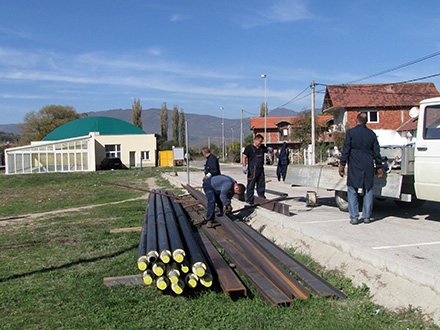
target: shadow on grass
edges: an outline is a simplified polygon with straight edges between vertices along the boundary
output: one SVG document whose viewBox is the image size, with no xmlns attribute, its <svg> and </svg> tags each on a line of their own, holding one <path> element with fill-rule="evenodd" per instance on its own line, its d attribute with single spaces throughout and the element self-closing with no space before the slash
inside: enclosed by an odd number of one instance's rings
<svg viewBox="0 0 440 330">
<path fill-rule="evenodd" d="M 87 263 L 94 262 L 115 257 L 123 254 L 133 249 L 138 247 L 138 243 L 123 250 L 115 252 L 111 254 L 106 255 L 92 258 L 84 259 L 80 259 L 76 261 L 57 266 L 48 267 L 33 271 L 20 274 L 17 274 L 2 278 L 0 278 L 0 283 L 37 274 L 43 273 L 47 273 L 53 271 L 72 267 L 83 263 Z"/>
</svg>

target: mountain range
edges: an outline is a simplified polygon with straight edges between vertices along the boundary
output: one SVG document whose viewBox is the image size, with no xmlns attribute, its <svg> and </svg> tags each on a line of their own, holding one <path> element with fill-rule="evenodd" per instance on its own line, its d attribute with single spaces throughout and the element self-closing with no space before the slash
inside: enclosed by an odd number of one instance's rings
<svg viewBox="0 0 440 330">
<path fill-rule="evenodd" d="M 239 141 L 241 128 L 243 128 L 243 139 L 250 134 L 250 118 L 248 117 L 241 119 L 231 119 L 218 117 L 210 115 L 203 115 L 188 113 L 184 113 L 185 119 L 188 123 L 188 135 L 190 147 L 201 147 L 205 145 L 212 144 L 221 145 L 222 133 L 222 120 L 224 124 L 224 135 L 226 146 L 233 140 Z M 142 111 L 142 119 L 143 129 L 146 133 L 153 134 L 161 134 L 160 123 L 160 117 L 161 109 L 155 108 L 151 108 Z M 132 109 L 113 109 L 111 110 L 96 111 L 86 113 L 89 117 L 96 116 L 102 116 L 120 119 L 132 123 Z M 288 117 L 298 115 L 298 112 L 283 108 L 269 111 L 268 117 Z M 4 125 L 0 124 L 0 132 L 20 134 L 17 124 L 12 124 Z M 171 123 L 172 111 L 169 109 L 168 116 L 169 123 L 168 126 L 168 136 L 170 140 L 172 136 L 171 129 Z"/>
</svg>

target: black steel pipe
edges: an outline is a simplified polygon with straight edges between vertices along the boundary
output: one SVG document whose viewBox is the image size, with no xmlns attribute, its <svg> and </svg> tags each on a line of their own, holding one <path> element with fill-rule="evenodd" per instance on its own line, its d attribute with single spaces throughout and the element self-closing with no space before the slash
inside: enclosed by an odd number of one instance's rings
<svg viewBox="0 0 440 330">
<path fill-rule="evenodd" d="M 154 209 L 154 204 L 152 207 L 152 199 L 150 194 L 145 212 L 142 228 L 138 250 L 138 254 L 137 265 L 139 270 L 141 271 L 145 271 L 147 267 L 148 263 L 147 257 L 146 256 L 147 248 L 146 244 L 147 240 L 148 216 L 148 212 L 150 211 L 150 213 L 153 207 Z"/>
<path fill-rule="evenodd" d="M 182 235 L 185 241 L 188 252 L 190 256 L 190 261 L 192 272 L 198 276 L 199 278 L 204 276 L 207 272 L 208 266 L 205 258 L 197 242 L 195 237 L 191 226 L 188 221 L 181 204 L 177 203 L 172 203 L 173 208 L 175 212 L 177 221 L 181 229 Z M 171 191 L 167 193 L 172 194 Z"/>
<path fill-rule="evenodd" d="M 166 227 L 168 235 L 170 247 L 174 261 L 179 262 L 177 263 L 182 263 L 185 257 L 185 253 L 184 246 L 182 241 L 180 232 L 176 222 L 176 217 L 172 205 L 173 201 L 168 197 L 162 197 L 163 206 L 166 223 Z"/>
<path fill-rule="evenodd" d="M 156 194 L 149 194 L 149 204 L 153 207 L 149 207 L 148 218 L 147 234 L 146 251 L 146 255 L 148 263 L 153 263 L 157 261 L 158 255 L 157 239 L 156 220 L 156 216 L 155 212 L 156 206 L 155 207 Z"/>
<path fill-rule="evenodd" d="M 164 214 L 162 198 L 159 195 L 156 199 L 156 227 L 157 231 L 158 247 L 159 257 L 165 264 L 169 263 L 171 259 L 171 255 L 170 248 Z"/>
</svg>

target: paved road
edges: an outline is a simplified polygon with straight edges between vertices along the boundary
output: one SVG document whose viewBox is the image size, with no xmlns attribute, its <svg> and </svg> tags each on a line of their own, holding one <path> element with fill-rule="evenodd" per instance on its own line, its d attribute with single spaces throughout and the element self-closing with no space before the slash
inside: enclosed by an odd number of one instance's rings
<svg viewBox="0 0 440 330">
<path fill-rule="evenodd" d="M 250 224 L 257 229 L 265 228 L 263 233 L 281 245 L 294 247 L 310 255 L 317 261 L 330 269 L 339 269 L 356 284 L 366 283 L 377 302 L 390 308 L 420 306 L 425 313 L 430 313 L 436 322 L 440 325 L 440 203 L 428 202 L 418 209 L 405 209 L 397 206 L 391 201 L 375 201 L 373 214 L 375 221 L 370 224 L 350 225 L 348 221 L 348 214 L 339 210 L 334 201 L 334 193 L 324 190 L 318 191 L 317 206 L 312 208 L 306 206 L 306 192 L 314 189 L 310 187 L 292 187 L 276 180 L 276 166 L 266 166 L 267 189 L 286 193 L 290 196 L 286 202 L 290 205 L 291 216 L 280 215 L 258 207 L 256 213 L 250 216 Z M 239 164 L 221 164 L 222 173 L 232 176 L 239 182 L 245 183 L 245 177 Z M 195 187 L 201 185 L 202 172 L 190 172 L 190 184 Z M 184 172 L 171 179 L 177 184 L 188 183 L 188 174 Z M 191 167 L 203 168 L 203 161 L 191 161 Z M 244 205 L 235 201 L 234 210 Z M 277 196 L 268 194 L 266 198 L 272 198 Z"/>
</svg>

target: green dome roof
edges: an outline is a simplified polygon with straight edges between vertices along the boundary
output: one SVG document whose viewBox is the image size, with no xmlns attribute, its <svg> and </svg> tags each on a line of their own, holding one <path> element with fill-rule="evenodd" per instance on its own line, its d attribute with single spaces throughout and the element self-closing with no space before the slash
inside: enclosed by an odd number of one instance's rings
<svg viewBox="0 0 440 330">
<path fill-rule="evenodd" d="M 99 132 L 100 135 L 118 135 L 141 134 L 145 134 L 147 133 L 135 125 L 119 119 L 107 117 L 94 116 L 92 117 L 87 117 L 71 121 L 55 129 L 46 136 L 42 141 L 53 141 L 89 135 L 90 132 Z"/>
</svg>

